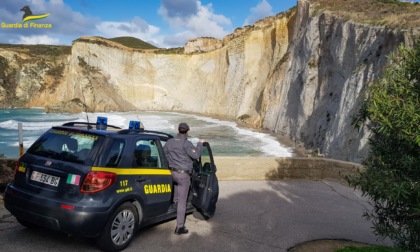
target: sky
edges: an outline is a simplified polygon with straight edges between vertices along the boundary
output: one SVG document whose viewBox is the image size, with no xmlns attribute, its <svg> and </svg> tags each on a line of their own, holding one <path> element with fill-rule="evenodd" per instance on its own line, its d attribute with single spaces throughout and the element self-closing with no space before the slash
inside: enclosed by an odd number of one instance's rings
<svg viewBox="0 0 420 252">
<path fill-rule="evenodd" d="M 201 37 L 212 37 L 221 39 L 232 32 L 237 28 L 253 24 L 259 20 L 288 10 L 297 4 L 297 0 L 118 0 L 0 0 L 0 43 L 15 44 L 71 45 L 72 41 L 84 36 L 100 36 L 106 38 L 129 36 L 135 37 L 161 48 L 183 47 L 188 40 Z M 34 15 L 50 14 L 48 16 L 40 19 L 23 22 L 24 11 L 20 11 L 24 6 L 28 6 Z"/>
</svg>

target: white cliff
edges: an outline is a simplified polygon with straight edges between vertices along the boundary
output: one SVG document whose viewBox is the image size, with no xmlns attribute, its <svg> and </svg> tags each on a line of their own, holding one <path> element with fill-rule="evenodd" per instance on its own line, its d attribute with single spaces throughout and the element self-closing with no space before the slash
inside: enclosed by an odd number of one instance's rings
<svg viewBox="0 0 420 252">
<path fill-rule="evenodd" d="M 401 44 L 412 45 L 414 38 L 418 37 L 419 31 L 414 35 L 409 32 L 357 24 L 339 19 L 325 13 L 317 16 L 312 15 L 310 5 L 307 1 L 300 1 L 298 7 L 298 17 L 295 24 L 294 34 L 288 49 L 289 60 L 284 62 L 280 67 L 281 71 L 274 72 L 274 76 L 270 80 L 266 90 L 266 96 L 276 95 L 265 104 L 264 127 L 275 132 L 291 136 L 299 141 L 304 143 L 307 148 L 318 149 L 327 156 L 338 157 L 343 160 L 360 161 L 368 150 L 367 139 L 369 133 L 363 127 L 359 132 L 352 124 L 352 119 L 357 113 L 364 98 L 367 85 L 379 77 L 387 61 L 387 56 Z"/>
</svg>

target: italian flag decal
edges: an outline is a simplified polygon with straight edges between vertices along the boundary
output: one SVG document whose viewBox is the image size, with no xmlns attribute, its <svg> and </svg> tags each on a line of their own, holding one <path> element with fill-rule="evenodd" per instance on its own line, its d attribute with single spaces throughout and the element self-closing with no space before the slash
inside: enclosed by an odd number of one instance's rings
<svg viewBox="0 0 420 252">
<path fill-rule="evenodd" d="M 80 181 L 80 175 L 69 174 L 67 178 L 67 183 L 70 184 L 75 185 L 79 185 Z"/>
</svg>

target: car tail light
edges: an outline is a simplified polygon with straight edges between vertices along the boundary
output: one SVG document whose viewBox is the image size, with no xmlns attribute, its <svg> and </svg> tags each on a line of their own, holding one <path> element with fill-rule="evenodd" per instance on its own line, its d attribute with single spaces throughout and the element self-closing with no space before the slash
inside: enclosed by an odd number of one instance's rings
<svg viewBox="0 0 420 252">
<path fill-rule="evenodd" d="M 73 206 L 65 204 L 61 204 L 60 207 L 60 208 L 69 210 L 73 210 L 76 208 Z"/>
<path fill-rule="evenodd" d="M 16 164 L 15 171 L 14 169 L 14 174 L 15 176 L 18 171 L 20 166 L 21 160 L 21 158 L 19 158 Z"/>
<path fill-rule="evenodd" d="M 103 190 L 107 188 L 113 184 L 116 179 L 116 174 L 114 173 L 96 171 L 92 171 L 90 172 L 89 172 L 84 180 L 80 190 L 83 193 L 95 193 Z"/>
</svg>

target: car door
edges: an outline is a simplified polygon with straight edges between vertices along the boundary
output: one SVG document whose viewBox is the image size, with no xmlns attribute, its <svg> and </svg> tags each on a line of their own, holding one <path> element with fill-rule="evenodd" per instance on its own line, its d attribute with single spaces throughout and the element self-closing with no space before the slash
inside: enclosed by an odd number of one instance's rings
<svg viewBox="0 0 420 252">
<path fill-rule="evenodd" d="M 217 169 L 214 161 L 211 149 L 209 143 L 205 142 L 203 145 L 203 150 L 199 162 L 195 165 L 194 169 L 194 173 L 192 177 L 192 197 L 191 201 L 194 207 L 206 218 L 211 218 L 214 214 L 216 209 L 216 205 L 218 198 L 219 193 L 218 180 L 216 174 Z"/>
<path fill-rule="evenodd" d="M 166 213 L 170 205 L 171 201 L 173 184 L 170 170 L 163 164 L 163 152 L 159 137 L 150 135 L 142 135 L 126 137 L 124 135 L 114 138 L 107 148 L 108 149 L 99 167 L 95 167 L 94 171 L 114 172 L 117 176 L 115 186 L 113 189 L 120 200 L 130 200 L 130 198 L 138 199 L 141 203 L 144 220 Z"/>
<path fill-rule="evenodd" d="M 149 138 L 138 138 L 136 139 L 133 151 L 134 155 L 133 156 L 135 160 L 133 166 L 135 167 L 136 175 L 136 188 L 141 189 L 137 192 L 142 196 L 146 207 L 143 209 L 145 217 L 154 217 L 166 213 L 171 202 L 173 183 L 170 170 L 164 165 L 162 147 L 159 138 L 150 136 Z"/>
</svg>

